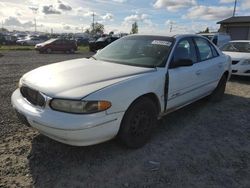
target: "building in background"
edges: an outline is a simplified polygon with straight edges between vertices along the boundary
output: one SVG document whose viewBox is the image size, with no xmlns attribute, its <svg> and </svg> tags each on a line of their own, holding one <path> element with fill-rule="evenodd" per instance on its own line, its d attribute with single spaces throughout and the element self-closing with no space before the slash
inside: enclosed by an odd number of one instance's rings
<svg viewBox="0 0 250 188">
<path fill-rule="evenodd" d="M 234 16 L 218 22 L 216 23 L 221 25 L 220 26 L 219 32 L 223 32 L 228 33 L 231 37 L 232 40 L 250 40 L 250 16 Z"/>
</svg>

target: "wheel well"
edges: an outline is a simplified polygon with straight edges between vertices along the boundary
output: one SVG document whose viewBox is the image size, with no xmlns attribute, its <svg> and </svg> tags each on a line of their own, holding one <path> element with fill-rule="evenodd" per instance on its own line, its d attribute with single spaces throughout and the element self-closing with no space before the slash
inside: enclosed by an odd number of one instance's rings
<svg viewBox="0 0 250 188">
<path fill-rule="evenodd" d="M 141 96 L 134 100 L 132 104 L 139 99 L 144 98 L 142 97 L 146 97 L 153 101 L 157 108 L 157 114 L 159 114 L 161 110 L 161 106 L 158 98 L 156 94 L 152 93 L 149 93 L 145 94 Z"/>
</svg>

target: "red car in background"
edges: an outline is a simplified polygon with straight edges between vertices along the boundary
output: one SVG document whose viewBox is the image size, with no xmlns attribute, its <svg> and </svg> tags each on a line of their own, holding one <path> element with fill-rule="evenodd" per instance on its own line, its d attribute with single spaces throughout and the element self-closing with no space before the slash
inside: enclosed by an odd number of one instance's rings
<svg viewBox="0 0 250 188">
<path fill-rule="evenodd" d="M 42 43 L 40 43 L 35 46 L 35 50 L 39 51 L 41 53 L 52 53 L 54 51 L 59 51 L 67 53 L 75 53 L 73 52 L 77 51 L 77 46 L 76 41 L 64 39 L 51 39 Z"/>
</svg>

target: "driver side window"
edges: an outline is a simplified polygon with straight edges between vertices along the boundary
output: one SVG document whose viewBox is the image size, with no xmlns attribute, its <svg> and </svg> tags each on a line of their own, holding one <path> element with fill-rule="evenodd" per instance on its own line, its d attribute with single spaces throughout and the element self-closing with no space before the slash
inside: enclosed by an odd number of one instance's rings
<svg viewBox="0 0 250 188">
<path fill-rule="evenodd" d="M 173 57 L 171 64 L 173 64 L 178 61 L 185 59 L 186 60 L 192 60 L 193 63 L 196 63 L 197 61 L 197 57 L 195 47 L 191 39 L 182 39 L 178 44 L 175 49 Z"/>
</svg>

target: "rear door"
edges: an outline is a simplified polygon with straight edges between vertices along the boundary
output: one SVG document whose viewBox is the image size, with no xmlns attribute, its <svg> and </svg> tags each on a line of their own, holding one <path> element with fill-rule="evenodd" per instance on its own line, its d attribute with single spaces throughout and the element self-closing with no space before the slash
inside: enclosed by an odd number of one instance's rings
<svg viewBox="0 0 250 188">
<path fill-rule="evenodd" d="M 52 45 L 53 49 L 53 50 L 57 51 L 61 51 L 62 49 L 62 40 L 61 39 L 59 40 L 54 41 Z"/>
<path fill-rule="evenodd" d="M 207 40 L 199 37 L 195 37 L 194 40 L 197 49 L 199 61 L 199 66 L 197 66 L 197 72 L 199 72 L 199 78 L 202 82 L 200 83 L 202 92 L 204 95 L 212 91 L 217 85 L 217 84 L 223 73 L 224 67 L 223 69 L 224 60 L 218 53 L 212 44 Z"/>
</svg>

